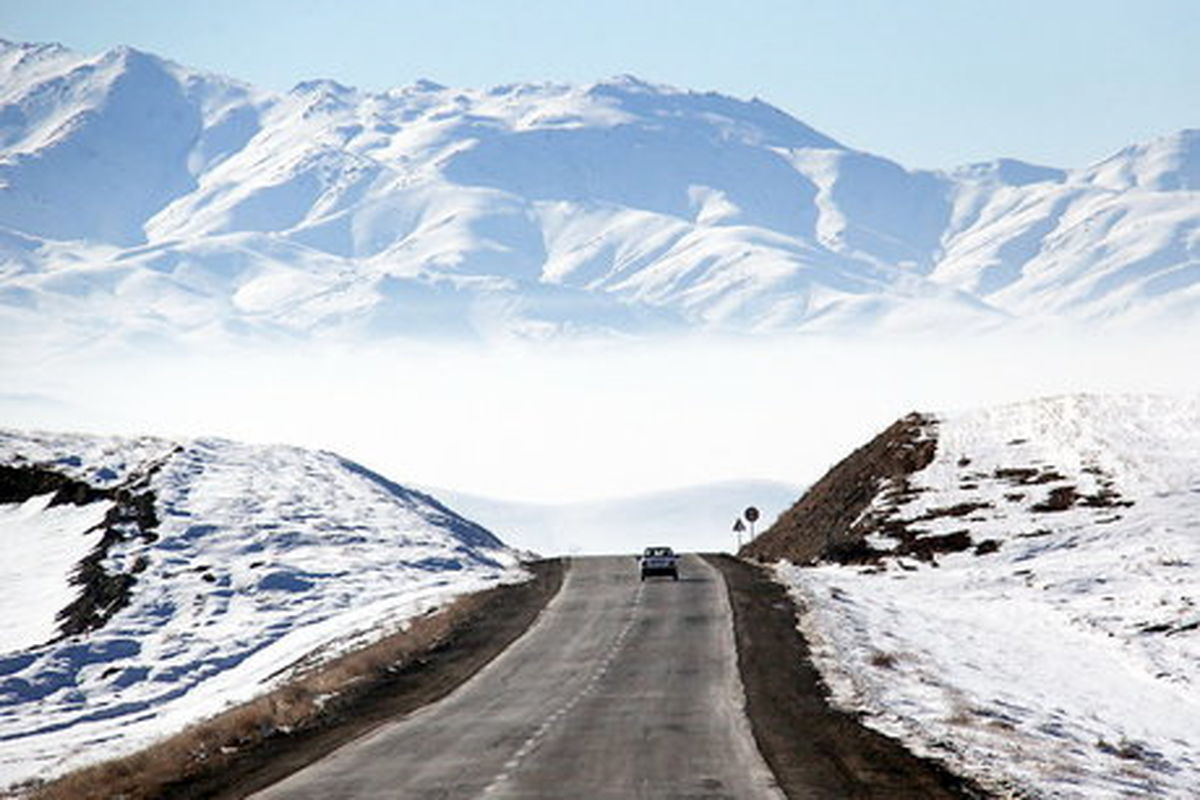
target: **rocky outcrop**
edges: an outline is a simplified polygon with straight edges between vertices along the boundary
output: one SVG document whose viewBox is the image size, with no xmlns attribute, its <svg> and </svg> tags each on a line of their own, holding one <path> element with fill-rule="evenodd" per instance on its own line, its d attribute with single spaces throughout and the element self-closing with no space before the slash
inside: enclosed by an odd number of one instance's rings
<svg viewBox="0 0 1200 800">
<path fill-rule="evenodd" d="M 866 543 L 866 535 L 880 530 L 886 523 L 886 518 L 868 513 L 875 499 L 882 494 L 894 505 L 912 496 L 914 491 L 907 477 L 931 464 L 937 449 L 936 422 L 931 416 L 912 413 L 894 423 L 868 443 L 836 465 L 766 531 L 741 549 L 739 555 L 764 561 L 788 560 L 794 563 L 810 563 L 821 560 L 854 561 L 872 561 L 876 555 Z"/>
<path fill-rule="evenodd" d="M 38 496 L 53 493 L 49 507 L 66 504 L 82 505 L 105 501 L 112 504 L 101 523 L 94 529 L 82 533 L 100 532 L 100 537 L 93 549 L 77 564 L 70 581 L 80 589 L 77 598 L 57 614 L 61 635 L 68 636 L 98 629 L 128 603 L 136 577 L 148 565 L 143 557 L 133 561 L 127 569 L 118 569 L 108 562 L 110 551 L 116 544 L 138 538 L 148 542 L 156 538 L 154 531 L 158 524 L 154 493 L 150 487 L 151 478 L 161 468 L 163 461 L 151 465 L 118 487 L 96 487 L 48 467 L 34 464 L 0 465 L 0 503 L 21 503 Z"/>
<path fill-rule="evenodd" d="M 88 632 L 102 627 L 115 613 L 128 604 L 136 576 L 148 566 L 145 558 L 138 558 L 126 569 L 116 569 L 107 563 L 110 550 L 117 544 L 136 538 L 149 542 L 158 538 L 153 529 L 158 525 L 154 493 L 149 487 L 150 478 L 160 465 L 155 465 L 146 474 L 136 477 L 123 487 L 111 491 L 115 503 L 99 527 L 102 531 L 101 539 L 89 554 L 81 560 L 71 578 L 71 583 L 81 587 L 78 597 L 57 615 L 63 636 Z"/>
<path fill-rule="evenodd" d="M 67 504 L 82 505 L 112 497 L 113 491 L 93 487 L 84 482 L 44 467 L 33 465 L 0 465 L 0 503 L 21 503 L 33 497 L 53 493 L 50 506 Z"/>
</svg>

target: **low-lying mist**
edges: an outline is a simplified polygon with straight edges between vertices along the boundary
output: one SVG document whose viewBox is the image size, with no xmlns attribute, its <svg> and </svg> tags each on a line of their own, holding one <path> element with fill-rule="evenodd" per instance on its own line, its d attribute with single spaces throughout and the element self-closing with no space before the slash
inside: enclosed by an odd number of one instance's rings
<svg viewBox="0 0 1200 800">
<path fill-rule="evenodd" d="M 11 348 L 1 364 L 0 412 L 5 426 L 129 434 L 212 435 L 258 442 L 280 442 L 334 450 L 398 480 L 516 501 L 552 503 L 600 499 L 733 479 L 766 479 L 805 485 L 892 420 L 911 410 L 937 411 L 1076 392 L 1200 393 L 1194 336 L 1044 335 L 846 340 L 806 337 L 481 345 L 308 345 L 229 350 L 219 355 L 84 354 L 25 362 Z"/>
</svg>

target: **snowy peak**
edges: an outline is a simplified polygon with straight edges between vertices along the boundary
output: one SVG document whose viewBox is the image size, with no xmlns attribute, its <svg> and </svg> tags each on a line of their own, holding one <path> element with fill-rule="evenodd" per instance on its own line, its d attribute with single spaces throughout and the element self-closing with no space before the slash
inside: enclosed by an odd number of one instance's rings
<svg viewBox="0 0 1200 800">
<path fill-rule="evenodd" d="M 1066 178 L 1068 173 L 1064 170 L 1032 164 L 1014 159 L 1002 158 L 991 161 L 973 164 L 958 168 L 952 174 L 954 178 L 964 181 L 987 183 L 998 185 L 1019 187 L 1042 182 L 1062 183 Z"/>
<path fill-rule="evenodd" d="M 1123 191 L 1135 188 L 1164 192 L 1183 191 L 1200 192 L 1200 129 L 1189 129 L 1145 144 L 1131 146 L 1082 173 L 1082 179 L 1116 191 Z"/>
<path fill-rule="evenodd" d="M 18 43 L 0 39 L 0 68 L 6 76 L 20 75 L 25 76 L 62 66 L 67 62 L 76 62 L 84 60 L 83 56 L 78 55 L 57 43 Z M 5 81 L 0 88 L 13 85 Z"/>
<path fill-rule="evenodd" d="M 608 99 L 640 120 L 665 124 L 684 124 L 701 128 L 710 128 L 721 137 L 767 147 L 844 149 L 840 144 L 774 107 L 756 98 L 748 102 L 713 92 L 697 93 L 659 84 L 652 84 L 629 75 L 622 75 L 593 85 L 587 91 L 588 96 Z"/>
<path fill-rule="evenodd" d="M 332 79 L 312 79 L 297 83 L 288 93 L 299 96 L 317 94 L 340 97 L 353 97 L 357 91 Z"/>
<path fill-rule="evenodd" d="M 150 54 L 122 46 L 92 58 L 80 58 L 58 48 L 20 48 L 17 58 L 11 48 L 3 62 L 2 128 L 3 158 L 0 162 L 0 182 L 6 187 L 0 198 L 0 225 L 48 239 L 93 241 L 132 246 L 146 241 L 142 225 L 167 203 L 195 188 L 193 155 L 198 152 L 201 163 L 211 162 L 212 138 L 206 134 L 215 95 L 228 103 L 230 94 L 244 100 L 247 93 L 226 82 L 193 74 Z M 239 143 L 226 141 L 225 150 Z"/>
</svg>

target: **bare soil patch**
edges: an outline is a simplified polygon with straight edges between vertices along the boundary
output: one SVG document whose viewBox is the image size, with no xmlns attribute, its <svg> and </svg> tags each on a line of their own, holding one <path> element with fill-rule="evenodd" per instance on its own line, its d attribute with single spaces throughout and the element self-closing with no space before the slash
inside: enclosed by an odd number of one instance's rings
<svg viewBox="0 0 1200 800">
<path fill-rule="evenodd" d="M 761 567 L 724 555 L 706 555 L 706 559 L 724 574 L 733 611 L 740 673 L 745 688 L 747 711 L 758 746 L 788 798 L 877 798 L 881 800 L 957 798 L 984 798 L 989 796 L 972 782 L 950 773 L 942 765 L 916 757 L 896 741 L 862 725 L 854 715 L 832 708 L 827 688 L 810 659 L 808 647 L 796 627 L 796 613 L 788 593 Z"/>
<path fill-rule="evenodd" d="M 801 564 L 826 559 L 847 563 L 872 562 L 880 555 L 865 544 L 866 535 L 876 532 L 899 534 L 907 531 L 887 529 L 887 517 L 864 512 L 882 491 L 891 505 L 898 507 L 918 496 L 908 477 L 923 469 L 933 460 L 937 449 L 936 423 L 932 417 L 912 413 L 894 423 L 872 440 L 836 465 L 812 487 L 796 505 L 782 515 L 771 528 L 742 548 L 740 555 L 768 562 L 784 559 Z"/>
<path fill-rule="evenodd" d="M 933 462 L 938 450 L 938 421 L 932 416 L 911 412 L 834 466 L 764 533 L 741 548 L 738 555 L 762 562 L 785 560 L 805 566 L 822 562 L 877 567 L 887 558 L 905 556 L 936 565 L 939 555 L 969 551 L 981 557 L 997 552 L 1002 544 L 993 539 L 976 542 L 972 537 L 970 523 L 986 521 L 988 511 L 995 509 L 994 500 L 977 497 L 907 515 L 903 510 L 925 491 L 912 477 Z M 997 466 L 990 473 L 971 468 L 972 459 L 964 455 L 955 460 L 959 470 L 954 484 L 963 492 L 976 492 L 986 483 L 1001 482 L 1006 503 L 1021 504 L 1034 492 L 1048 494 L 1027 508 L 1032 513 L 1051 514 L 1081 507 L 1105 511 L 1132 506 L 1116 489 L 1115 479 L 1098 464 L 1086 464 L 1082 471 L 1094 477 L 1097 487 L 1093 494 L 1084 494 L 1055 468 L 1035 461 L 1029 466 Z M 934 535 L 930 522 L 962 518 L 963 529 Z M 1119 514 L 1095 520 L 1098 525 L 1121 519 Z M 867 538 L 874 535 L 895 541 L 889 546 Z M 1011 445 L 1024 444 L 1024 439 L 1010 441 Z"/>
</svg>

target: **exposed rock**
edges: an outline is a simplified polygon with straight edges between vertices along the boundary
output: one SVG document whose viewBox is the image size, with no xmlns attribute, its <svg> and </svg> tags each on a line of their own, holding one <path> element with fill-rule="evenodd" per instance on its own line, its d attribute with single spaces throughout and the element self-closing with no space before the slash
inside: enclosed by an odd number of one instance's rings
<svg viewBox="0 0 1200 800">
<path fill-rule="evenodd" d="M 933 562 L 935 554 L 943 553 L 962 552 L 971 548 L 973 543 L 968 531 L 961 530 L 946 534 L 915 537 L 902 542 L 894 551 L 896 555 L 908 555 L 923 561 Z"/>
<path fill-rule="evenodd" d="M 918 494 L 908 482 L 908 476 L 931 464 L 936 452 L 936 424 L 933 418 L 919 413 L 911 413 L 891 425 L 874 439 L 835 466 L 765 532 L 742 548 L 739 555 L 766 561 L 786 559 L 796 563 L 809 563 L 822 559 L 858 563 L 871 557 L 872 551 L 865 543 L 865 537 L 884 526 L 886 518 L 866 513 L 878 494 L 886 492 L 888 502 L 895 507 L 910 501 Z"/>
<path fill-rule="evenodd" d="M 1073 505 L 1080 496 L 1073 485 L 1053 488 L 1045 500 L 1032 506 L 1031 511 L 1042 513 L 1065 511 Z"/>
<path fill-rule="evenodd" d="M 1001 542 L 994 539 L 989 539 L 981 542 L 974 548 L 974 554 L 978 556 L 986 555 L 997 552 L 1001 547 Z"/>
<path fill-rule="evenodd" d="M 33 497 L 53 493 L 50 506 L 67 504 L 82 505 L 113 497 L 113 490 L 99 489 L 43 466 L 35 465 L 0 465 L 0 503 L 22 503 Z"/>
<path fill-rule="evenodd" d="M 995 470 L 994 477 L 1012 482 L 1015 485 L 1032 485 L 1049 483 L 1066 479 L 1065 477 L 1052 469 L 1039 469 L 1035 467 L 1015 467 L 1013 468 L 999 468 Z"/>
<path fill-rule="evenodd" d="M 157 537 L 153 530 L 159 523 L 155 509 L 155 496 L 150 487 L 150 481 L 166 460 L 149 465 L 143 473 L 136 474 L 120 488 L 108 490 L 105 495 L 116 501 L 99 527 L 104 532 L 98 544 L 79 564 L 71 578 L 73 584 L 80 586 L 80 595 L 57 615 L 62 635 L 69 636 L 102 628 L 115 613 L 128 604 L 131 590 L 137 579 L 136 574 L 144 571 L 148 564 L 144 556 L 139 556 L 127 571 L 111 571 L 106 563 L 113 545 L 139 537 L 146 542 L 153 542 Z"/>
<path fill-rule="evenodd" d="M 162 467 L 162 462 L 152 465 L 119 487 L 99 488 L 55 470 L 51 465 L 0 465 L 0 503 L 21 503 L 37 496 L 54 493 L 49 506 L 68 504 L 81 505 L 108 500 L 113 504 L 96 530 L 102 531 L 99 541 L 89 554 L 80 561 L 71 577 L 71 583 L 80 587 L 78 597 L 57 615 L 62 636 L 67 636 L 95 630 L 103 626 L 109 618 L 128 603 L 131 589 L 136 581 L 135 575 L 145 570 L 147 563 L 144 557 L 137 558 L 128 572 L 109 570 L 108 555 L 114 545 L 138 537 L 145 541 L 154 541 L 158 520 L 155 509 L 155 496 L 149 486 L 152 476 Z"/>
</svg>

